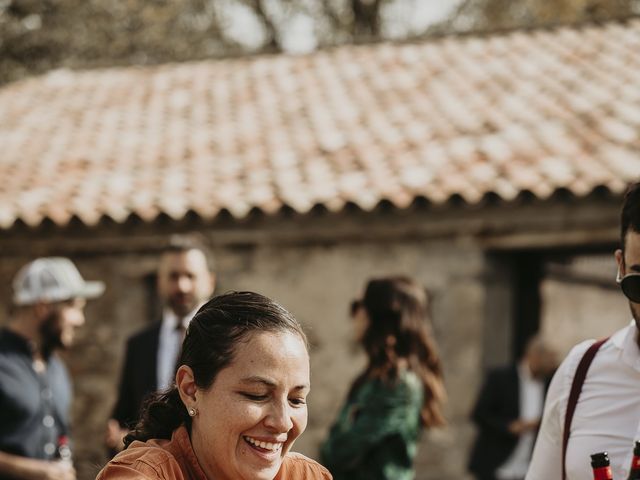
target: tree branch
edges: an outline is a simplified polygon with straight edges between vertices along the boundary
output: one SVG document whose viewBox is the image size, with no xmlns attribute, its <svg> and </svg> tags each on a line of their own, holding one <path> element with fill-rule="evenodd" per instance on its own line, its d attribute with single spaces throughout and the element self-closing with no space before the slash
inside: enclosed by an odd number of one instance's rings
<svg viewBox="0 0 640 480">
<path fill-rule="evenodd" d="M 269 49 L 281 51 L 282 49 L 279 33 L 275 24 L 266 11 L 264 0 L 245 0 L 244 3 L 252 9 L 267 31 L 268 39 L 266 46 Z"/>
</svg>

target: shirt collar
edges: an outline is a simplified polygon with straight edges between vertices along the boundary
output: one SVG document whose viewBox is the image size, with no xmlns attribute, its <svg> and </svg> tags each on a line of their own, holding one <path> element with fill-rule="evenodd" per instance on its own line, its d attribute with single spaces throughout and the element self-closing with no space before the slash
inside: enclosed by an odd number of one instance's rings
<svg viewBox="0 0 640 480">
<path fill-rule="evenodd" d="M 638 330 L 633 319 L 630 324 L 626 327 L 613 334 L 611 338 L 611 343 L 618 349 L 621 360 L 635 370 L 640 371 L 640 350 L 637 341 Z"/>
<path fill-rule="evenodd" d="M 1 335 L 9 345 L 16 349 L 21 351 L 26 354 L 30 356 L 34 355 L 35 347 L 34 343 L 30 341 L 26 338 L 16 333 L 8 328 L 3 328 L 0 332 Z"/>
<path fill-rule="evenodd" d="M 522 361 L 517 364 L 518 374 L 522 380 L 531 380 L 532 376 L 528 365 L 525 361 Z"/>
<path fill-rule="evenodd" d="M 188 475 L 184 475 L 195 480 L 206 480 L 207 477 L 202 469 L 193 449 L 187 429 L 183 424 L 173 432 L 171 442 L 176 444 L 177 447 L 183 456 Z"/>
<path fill-rule="evenodd" d="M 169 329 L 174 330 L 177 328 L 179 319 L 175 312 L 169 308 L 165 308 L 163 311 L 162 329 Z M 183 326 L 187 328 L 191 320 L 202 305 L 200 304 L 190 312 L 186 316 L 182 318 Z"/>
</svg>

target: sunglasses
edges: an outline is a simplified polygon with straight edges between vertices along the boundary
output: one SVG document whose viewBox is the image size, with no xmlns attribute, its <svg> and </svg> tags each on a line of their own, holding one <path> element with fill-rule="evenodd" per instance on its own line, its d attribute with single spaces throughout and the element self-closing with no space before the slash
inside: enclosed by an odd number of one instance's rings
<svg viewBox="0 0 640 480">
<path fill-rule="evenodd" d="M 617 282 L 620 284 L 623 294 L 631 301 L 635 303 L 640 303 L 640 273 L 630 273 L 621 278 L 617 278 Z"/>
</svg>

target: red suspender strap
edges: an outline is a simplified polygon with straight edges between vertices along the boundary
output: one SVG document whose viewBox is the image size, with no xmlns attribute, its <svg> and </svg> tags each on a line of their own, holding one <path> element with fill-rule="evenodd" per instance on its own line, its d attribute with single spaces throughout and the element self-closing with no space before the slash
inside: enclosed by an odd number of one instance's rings
<svg viewBox="0 0 640 480">
<path fill-rule="evenodd" d="M 600 347 L 605 343 L 608 338 L 604 338 L 592 344 L 584 354 L 578 366 L 574 376 L 568 400 L 564 424 L 562 448 L 562 479 L 566 480 L 566 454 L 572 420 L 585 378 L 592 361 Z"/>
</svg>

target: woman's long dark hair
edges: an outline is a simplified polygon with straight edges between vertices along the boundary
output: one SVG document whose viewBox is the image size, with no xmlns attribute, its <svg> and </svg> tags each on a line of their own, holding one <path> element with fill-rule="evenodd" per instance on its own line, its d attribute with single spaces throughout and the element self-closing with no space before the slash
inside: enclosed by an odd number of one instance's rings
<svg viewBox="0 0 640 480">
<path fill-rule="evenodd" d="M 211 299 L 200 308 L 190 323 L 183 343 L 178 365 L 188 365 L 193 371 L 196 385 L 202 389 L 208 389 L 213 383 L 218 373 L 232 362 L 238 343 L 248 341 L 251 334 L 258 332 L 291 332 L 298 335 L 306 344 L 307 340 L 300 324 L 290 313 L 277 303 L 262 295 L 251 292 L 231 292 Z M 176 428 L 183 424 L 190 428 L 191 420 L 175 386 L 165 391 L 154 395 L 145 404 L 139 421 L 134 430 L 125 437 L 125 449 L 135 440 L 145 441 L 154 438 L 169 439 Z"/>
<path fill-rule="evenodd" d="M 423 425 L 428 427 L 445 425 L 442 409 L 446 395 L 443 380 L 442 368 L 434 340 L 428 329 L 428 298 L 426 290 L 413 279 L 402 276 L 396 276 L 369 280 L 361 304 L 367 313 L 368 324 L 361 340 L 368 357 L 368 365 L 365 370 L 355 381 L 351 389 L 351 395 L 368 379 L 375 378 L 391 383 L 397 379 L 402 365 L 406 365 L 409 369 L 417 374 L 423 384 L 424 400 L 421 415 Z"/>
</svg>

